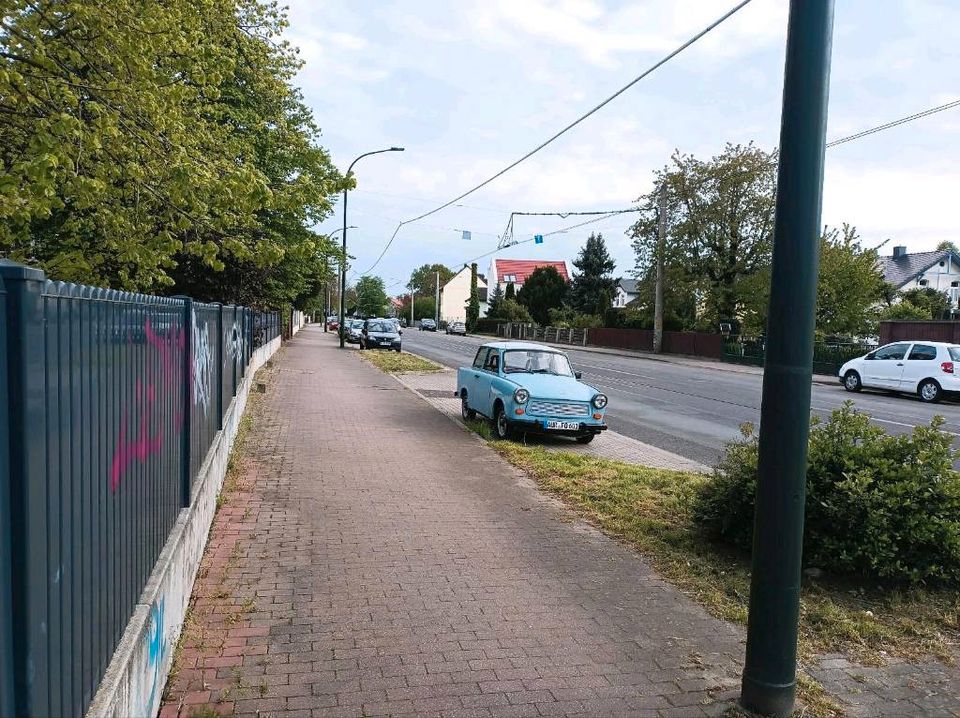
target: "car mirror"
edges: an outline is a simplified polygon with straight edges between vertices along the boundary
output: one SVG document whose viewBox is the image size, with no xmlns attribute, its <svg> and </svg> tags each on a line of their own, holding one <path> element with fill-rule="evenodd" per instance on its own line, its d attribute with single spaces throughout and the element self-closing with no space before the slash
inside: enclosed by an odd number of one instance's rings
<svg viewBox="0 0 960 718">
<path fill-rule="evenodd" d="M 398 334 L 400 335 L 404 334 L 403 333 L 402 329 L 398 329 Z"/>
<path fill-rule="evenodd" d="M 575 377 L 578 381 L 579 380 L 582 378 L 582 372 L 580 371 L 576 371 L 575 373 Z"/>
</svg>

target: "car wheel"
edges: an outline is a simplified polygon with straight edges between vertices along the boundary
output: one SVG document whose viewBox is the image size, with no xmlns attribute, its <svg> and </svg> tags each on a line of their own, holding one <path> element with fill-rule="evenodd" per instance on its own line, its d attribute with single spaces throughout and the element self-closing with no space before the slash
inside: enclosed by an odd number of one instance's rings
<svg viewBox="0 0 960 718">
<path fill-rule="evenodd" d="M 584 444 L 588 444 L 592 442 L 596 435 L 594 434 L 589 434 L 584 436 L 580 436 L 576 438 L 577 443 Z"/>
<path fill-rule="evenodd" d="M 509 440 L 512 434 L 503 405 L 497 403 L 494 414 L 493 427 L 497 439 L 502 440 Z"/>
<path fill-rule="evenodd" d="M 942 390 L 938 382 L 932 379 L 926 379 L 919 384 L 918 391 L 918 395 L 921 401 L 928 403 L 936 403 L 940 401 L 942 394 Z"/>
<path fill-rule="evenodd" d="M 401 349 L 402 348 L 398 347 L 395 349 L 396 353 L 401 353 Z"/>
<path fill-rule="evenodd" d="M 844 377 L 844 388 L 849 392 L 859 392 L 862 388 L 862 384 L 860 376 L 855 370 L 849 370 Z"/>
<path fill-rule="evenodd" d="M 470 421 L 476 419 L 476 412 L 469 407 L 466 392 L 461 397 L 461 416 L 464 421 Z"/>
<path fill-rule="evenodd" d="M 361 339 L 358 345 L 358 347 L 361 351 L 362 350 L 366 349 L 365 343 L 364 343 L 363 339 Z"/>
</svg>

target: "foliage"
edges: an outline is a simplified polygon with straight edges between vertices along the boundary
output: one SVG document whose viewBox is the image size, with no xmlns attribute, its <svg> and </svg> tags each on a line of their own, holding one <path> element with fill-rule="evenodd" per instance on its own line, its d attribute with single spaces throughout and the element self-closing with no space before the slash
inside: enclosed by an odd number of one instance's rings
<svg viewBox="0 0 960 718">
<path fill-rule="evenodd" d="M 356 283 L 357 302 L 356 307 L 357 313 L 365 317 L 377 317 L 382 316 L 389 300 L 384 288 L 384 281 L 379 277 L 364 275 Z"/>
<path fill-rule="evenodd" d="M 671 165 L 656 173 L 653 191 L 639 198 L 640 208 L 639 218 L 630 230 L 637 259 L 638 276 L 647 276 L 654 263 L 658 235 L 659 187 L 666 183 L 668 201 L 667 234 L 665 250 L 665 264 L 671 276 L 671 283 L 678 283 L 686 297 L 697 296 L 705 311 L 698 321 L 705 326 L 716 327 L 718 320 L 737 317 L 746 300 L 744 280 L 769 267 L 772 248 L 776 155 L 751 146 L 728 145 L 723 153 L 707 161 L 701 161 L 691 155 L 674 154 Z"/>
<path fill-rule="evenodd" d="M 937 245 L 936 250 L 939 251 L 946 251 L 948 250 L 960 256 L 960 250 L 955 243 L 949 240 L 943 240 Z"/>
<path fill-rule="evenodd" d="M 855 227 L 845 223 L 840 230 L 825 228 L 820 240 L 819 273 L 816 318 L 816 330 L 822 335 L 850 336 L 854 337 L 874 335 L 877 330 L 876 305 L 882 301 L 884 292 L 884 278 L 879 268 L 876 249 L 863 249 Z"/>
<path fill-rule="evenodd" d="M 507 283 L 504 298 L 507 300 L 516 300 L 516 292 L 515 287 L 513 282 Z"/>
<path fill-rule="evenodd" d="M 570 304 L 581 313 L 588 315 L 601 315 L 611 304 L 616 292 L 617 281 L 612 274 L 616 265 L 607 250 L 602 234 L 591 233 L 573 264 L 579 272 L 575 273 L 570 288 Z"/>
<path fill-rule="evenodd" d="M 442 367 L 420 356 L 405 352 L 383 351 L 372 351 L 358 352 L 356 355 L 368 361 L 384 372 L 393 374 L 412 373 L 429 373 L 441 371 Z"/>
<path fill-rule="evenodd" d="M 937 320 L 950 320 L 952 305 L 947 294 L 932 287 L 920 287 L 901 292 L 899 296 L 903 302 L 907 302 L 921 310 L 924 315 L 922 319 Z"/>
<path fill-rule="evenodd" d="M 514 299 L 505 299 L 499 304 L 497 318 L 505 322 L 532 323 L 533 319 L 527 308 Z"/>
<path fill-rule="evenodd" d="M 470 292 L 466 310 L 466 326 L 468 331 L 475 331 L 480 312 L 480 307 L 478 286 L 477 263 L 471 264 L 471 277 Z"/>
<path fill-rule="evenodd" d="M 437 271 L 440 275 L 440 286 L 445 285 L 457 273 L 440 263 L 425 264 L 413 271 L 410 280 L 407 285 L 407 289 L 412 290 L 415 294 L 436 297 L 437 281 Z"/>
<path fill-rule="evenodd" d="M 565 307 L 558 309 L 551 309 L 548 313 L 548 322 L 549 326 L 561 328 L 595 328 L 604 326 L 603 317 L 593 314 L 584 314 L 571 307 Z"/>
<path fill-rule="evenodd" d="M 542 266 L 536 268 L 528 277 L 522 286 L 517 296 L 517 301 L 527 308 L 534 320 L 541 325 L 548 323 L 550 309 L 561 307 L 564 303 L 568 290 L 568 284 L 553 266 Z"/>
<path fill-rule="evenodd" d="M 434 297 L 421 296 L 416 296 L 414 300 L 414 321 L 424 318 L 435 318 L 436 314 L 436 302 Z M 402 304 L 398 312 L 400 316 L 410 319 L 410 295 L 405 295 L 402 299 Z"/>
<path fill-rule="evenodd" d="M 919 307 L 908 301 L 900 301 L 884 308 L 879 316 L 883 320 L 916 321 L 929 320 L 930 316 L 929 311 L 923 307 Z"/>
<path fill-rule="evenodd" d="M 331 246 L 308 229 L 330 213 L 332 195 L 343 185 L 326 152 L 316 145 L 317 127 L 291 81 L 300 64 L 294 49 L 278 38 L 287 21 L 275 4 L 257 0 L 145 3 L 136 0 L 35 2 L 11 0 L 3 13 L 4 32 L 0 36 L 0 236 L 0 249 L 16 260 L 41 267 L 55 278 L 135 290 L 156 290 L 179 281 L 189 288 L 203 286 L 203 277 L 230 266 L 234 282 L 263 289 L 262 301 L 290 301 L 317 288 L 306 277 L 317 268 L 311 260 L 333 253 Z"/>
<path fill-rule="evenodd" d="M 492 293 L 488 296 L 488 305 L 487 316 L 496 316 L 501 303 L 505 298 L 505 294 L 499 281 L 495 286 Z"/>
<path fill-rule="evenodd" d="M 849 401 L 823 424 L 815 423 L 810 435 L 807 477 L 806 524 L 803 553 L 805 563 L 836 573 L 847 573 L 907 583 L 940 582 L 960 586 L 960 473 L 953 468 L 952 436 L 941 430 L 945 419 L 936 416 L 929 426 L 917 426 L 911 434 L 893 436 L 871 423 L 867 414 L 855 410 Z M 746 429 L 744 439 L 730 446 L 696 507 L 696 521 L 713 535 L 747 549 L 751 544 L 758 463 L 758 437 Z"/>
</svg>

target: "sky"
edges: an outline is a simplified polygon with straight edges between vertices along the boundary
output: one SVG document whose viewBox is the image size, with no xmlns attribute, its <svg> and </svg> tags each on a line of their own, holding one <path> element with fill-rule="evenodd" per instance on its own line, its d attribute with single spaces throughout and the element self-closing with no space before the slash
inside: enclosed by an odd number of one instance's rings
<svg viewBox="0 0 960 718">
<path fill-rule="evenodd" d="M 289 0 L 288 40 L 299 48 L 304 65 L 296 80 L 322 131 L 320 140 L 343 172 L 360 153 L 398 145 L 406 151 L 366 157 L 354 166 L 358 184 L 347 200 L 352 279 L 371 268 L 398 224 L 441 205 L 510 164 L 635 77 L 736 4 L 732 0 L 410 0 Z M 496 247 L 511 211 L 562 212 L 624 209 L 652 188 L 653 171 L 667 164 L 675 149 L 704 159 L 720 153 L 727 143 L 750 143 L 769 150 L 778 142 L 788 0 L 754 0 L 717 29 L 538 154 L 457 205 L 403 228 L 373 273 L 383 278 L 390 294 L 400 294 L 414 267 L 439 261 L 455 269 Z M 960 98 L 960 4 L 952 0 L 839 0 L 836 4 L 827 141 Z M 823 223 L 856 225 L 866 246 L 903 244 L 911 251 L 932 250 L 940 240 L 960 240 L 956 209 L 960 179 L 960 107 L 826 151 Z M 602 231 L 621 276 L 632 276 L 635 260 L 626 231 L 629 213 L 493 254 L 505 258 L 573 260 L 591 231 Z M 517 241 L 552 232 L 587 218 L 518 217 L 513 224 Z M 319 229 L 331 232 L 342 225 L 341 202 Z M 476 261 L 486 273 L 491 256 Z"/>
</svg>

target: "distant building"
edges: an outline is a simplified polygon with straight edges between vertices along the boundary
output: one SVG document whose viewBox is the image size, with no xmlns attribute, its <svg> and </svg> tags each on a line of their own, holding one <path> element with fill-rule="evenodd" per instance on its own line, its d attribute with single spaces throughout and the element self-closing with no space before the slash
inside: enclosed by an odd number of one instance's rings
<svg viewBox="0 0 960 718">
<path fill-rule="evenodd" d="M 466 265 L 440 289 L 440 315 L 442 321 L 451 322 L 457 321 L 466 322 L 466 309 L 470 298 L 471 278 L 471 267 Z M 487 284 L 486 277 L 478 272 L 477 279 L 477 284 L 480 303 L 480 317 L 486 316 L 487 310 Z"/>
<path fill-rule="evenodd" d="M 617 288 L 613 301 L 613 308 L 621 308 L 625 307 L 631 302 L 639 297 L 638 284 L 638 280 L 634 279 L 620 279 Z"/>
<path fill-rule="evenodd" d="M 509 259 L 494 259 L 491 263 L 488 278 L 488 285 L 492 292 L 498 284 L 504 292 L 508 284 L 513 283 L 515 290 L 519 290 L 523 284 L 533 271 L 540 267 L 554 267 L 565 281 L 571 280 L 565 260 L 553 261 L 521 260 Z"/>
<path fill-rule="evenodd" d="M 929 287 L 946 293 L 955 309 L 960 301 L 960 255 L 950 249 L 908 254 L 905 246 L 895 246 L 892 255 L 880 258 L 880 267 L 885 280 L 899 290 L 903 291 L 918 288 Z"/>
</svg>

